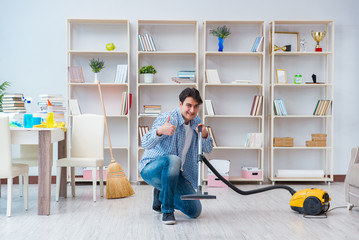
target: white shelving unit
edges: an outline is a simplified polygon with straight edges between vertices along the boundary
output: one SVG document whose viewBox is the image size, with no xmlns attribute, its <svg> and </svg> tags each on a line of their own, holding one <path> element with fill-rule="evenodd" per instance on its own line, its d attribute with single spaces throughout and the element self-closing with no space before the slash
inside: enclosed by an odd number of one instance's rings
<svg viewBox="0 0 359 240">
<path fill-rule="evenodd" d="M 263 172 L 264 166 L 264 116 L 264 107 L 265 91 L 264 87 L 265 75 L 265 49 L 263 46 L 266 40 L 265 33 L 265 26 L 264 21 L 205 21 L 203 24 L 203 67 L 202 71 L 203 81 L 202 80 L 203 87 L 202 96 L 204 100 L 211 100 L 215 111 L 215 115 L 208 115 L 206 110 L 203 113 L 203 119 L 206 126 L 211 126 L 217 145 L 208 156 L 208 159 L 221 159 L 230 160 L 230 164 L 229 181 L 256 181 L 261 183 L 263 180 L 263 173 L 261 179 L 246 179 L 241 176 L 241 167 L 259 167 Z M 218 42 L 217 37 L 210 35 L 210 30 L 225 25 L 230 28 L 231 34 L 228 38 L 224 39 L 224 47 L 223 52 L 218 52 Z M 247 133 L 262 133 L 262 143 L 261 147 L 245 147 L 244 145 Z M 250 115 L 253 100 L 255 95 L 263 95 L 262 107 L 259 114 L 255 116 Z M 209 83 L 206 79 L 206 69 L 217 69 L 221 83 Z M 265 37 L 258 51 L 259 52 L 251 52 L 255 39 L 259 36 Z M 235 80 L 250 80 L 250 83 L 234 83 Z M 207 176 L 204 170 L 203 176 Z M 206 177 L 202 180 L 207 181 Z"/>
<path fill-rule="evenodd" d="M 126 83 L 114 83 L 118 64 L 128 64 L 128 73 L 130 73 L 130 26 L 128 20 L 92 19 L 67 19 L 67 66 L 81 66 L 84 77 L 84 83 L 71 83 L 69 73 L 67 77 L 68 99 L 77 99 L 82 114 L 89 113 L 103 115 L 102 107 L 97 85 L 94 81 L 94 74 L 89 65 L 90 59 L 95 58 L 103 59 L 105 63 L 105 68 L 97 75 L 101 83 L 106 110 L 114 153 L 114 157 L 122 166 L 128 178 L 130 178 L 130 123 L 129 114 L 125 115 L 121 115 L 122 92 L 129 92 L 130 86 L 130 74 L 127 74 L 127 78 Z M 107 134 L 105 135 L 105 167 L 109 164 L 111 159 Z M 71 123 L 72 116 L 68 107 L 68 147 L 69 151 L 71 147 Z M 106 44 L 113 42 L 115 46 L 115 51 L 106 51 Z M 77 171 L 75 175 L 82 175 L 82 172 Z M 86 181 L 79 177 L 76 181 Z"/>
<path fill-rule="evenodd" d="M 333 181 L 333 149 L 334 99 L 334 21 L 274 21 L 269 24 L 270 46 L 271 51 L 270 56 L 271 65 L 270 70 L 270 100 L 268 104 L 268 112 L 269 116 L 268 127 L 268 140 L 269 144 L 268 153 L 269 164 L 268 169 L 268 176 L 272 183 L 279 181 Z M 291 52 L 274 51 L 274 46 L 279 40 L 291 42 L 290 37 L 286 39 L 282 36 L 274 33 L 285 32 L 298 35 L 298 39 L 305 41 L 305 49 L 298 49 L 294 47 Z M 322 170 L 325 174 L 321 177 L 277 177 L 277 169 L 299 170 L 303 171 L 314 170 Z M 327 143 L 326 147 L 306 147 L 306 140 L 311 140 L 312 133 L 323 133 L 327 134 Z M 313 114 L 315 108 L 318 101 L 323 99 L 332 101 L 331 109 L 327 115 L 317 116 Z M 294 137 L 294 147 L 274 147 L 273 140 L 274 137 Z M 288 115 L 284 116 L 275 116 L 273 100 L 279 98 L 283 99 Z M 316 43 L 311 35 L 311 30 L 321 32 L 326 31 L 326 35 L 320 43 L 323 52 L 314 52 Z M 278 84 L 276 77 L 276 69 L 285 69 L 287 76 L 287 84 Z M 294 84 L 294 75 L 300 73 L 303 77 L 303 84 Z M 317 75 L 317 82 L 323 82 L 323 84 L 306 84 L 306 82 L 312 82 L 312 74 Z"/>
<path fill-rule="evenodd" d="M 142 116 L 143 110 L 143 105 L 161 105 L 161 112 L 169 111 L 179 106 L 179 101 L 178 96 L 181 91 L 187 87 L 193 87 L 198 88 L 198 25 L 197 21 L 180 20 L 138 20 L 138 29 L 137 36 L 147 34 L 151 35 L 158 51 L 142 51 L 140 44 L 137 38 L 137 107 L 137 137 L 138 141 L 137 150 L 137 166 L 144 152 L 139 137 L 138 126 L 148 126 L 150 129 L 157 116 Z M 171 80 L 172 77 L 176 77 L 179 70 L 194 70 L 196 74 L 195 82 L 191 83 L 176 83 Z M 142 76 L 138 72 L 143 65 L 153 65 L 157 71 L 153 83 L 144 83 Z M 138 172 L 137 177 L 138 182 L 143 180 Z"/>
</svg>

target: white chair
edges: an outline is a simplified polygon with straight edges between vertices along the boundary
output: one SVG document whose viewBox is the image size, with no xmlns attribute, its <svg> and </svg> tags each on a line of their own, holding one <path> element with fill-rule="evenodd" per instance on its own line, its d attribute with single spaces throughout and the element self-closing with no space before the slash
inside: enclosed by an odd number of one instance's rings
<svg viewBox="0 0 359 240">
<path fill-rule="evenodd" d="M 13 158 L 13 163 L 20 164 L 25 164 L 29 166 L 30 167 L 38 167 L 39 159 L 39 147 L 37 144 L 33 145 L 29 145 L 21 144 L 20 147 L 20 157 L 18 158 Z M 22 181 L 23 180 L 19 179 L 20 189 L 21 195 L 22 197 L 23 186 Z M 53 163 L 54 162 L 51 162 L 51 166 Z"/>
<path fill-rule="evenodd" d="M 24 176 L 24 185 L 25 189 L 24 194 L 24 198 L 25 210 L 29 209 L 28 208 L 28 182 L 29 166 L 24 164 L 13 164 L 12 161 L 11 138 L 9 124 L 9 120 L 8 116 L 0 116 L 0 174 L 0 178 L 7 178 L 7 216 L 9 217 L 11 216 L 12 200 L 12 194 L 13 178 L 19 176 L 19 180 Z"/>
<path fill-rule="evenodd" d="M 38 145 L 22 145 L 24 144 L 20 145 L 20 157 L 18 158 L 13 158 L 13 163 L 20 164 L 26 164 L 30 166 L 28 167 L 37 167 L 38 165 L 39 157 L 38 159 L 38 154 L 39 150 Z"/>
<path fill-rule="evenodd" d="M 59 159 L 57 162 L 57 169 L 56 186 L 57 190 L 56 201 L 60 200 L 59 199 L 61 171 L 61 167 L 71 167 L 71 174 L 72 194 L 75 198 L 75 167 L 92 167 L 93 193 L 93 201 L 96 202 L 97 171 L 98 166 L 99 167 L 100 179 L 100 194 L 102 198 L 104 194 L 103 178 L 104 154 L 104 116 L 89 114 L 73 116 L 72 136 L 71 141 L 71 157 Z"/>
<path fill-rule="evenodd" d="M 29 166 L 30 167 L 38 167 L 38 163 L 39 159 L 38 156 L 39 148 L 38 150 L 38 145 L 22 145 L 24 144 L 20 145 L 20 157 L 18 158 L 13 158 L 12 162 L 16 164 L 25 164 Z M 20 194 L 21 197 L 23 193 L 23 187 L 22 178 L 19 178 Z"/>
<path fill-rule="evenodd" d="M 348 204 L 348 210 L 350 210 L 355 206 L 359 206 L 359 149 L 358 147 L 354 147 L 351 151 L 351 159 L 349 165 L 347 174 L 345 180 L 345 190 L 346 200 Z"/>
</svg>

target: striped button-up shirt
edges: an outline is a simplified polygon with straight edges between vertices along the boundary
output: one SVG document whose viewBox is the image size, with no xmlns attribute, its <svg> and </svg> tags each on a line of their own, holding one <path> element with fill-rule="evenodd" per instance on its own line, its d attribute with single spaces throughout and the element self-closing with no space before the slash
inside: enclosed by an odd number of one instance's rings
<svg viewBox="0 0 359 240">
<path fill-rule="evenodd" d="M 185 122 L 179 108 L 172 111 L 163 113 L 154 121 L 152 128 L 142 139 L 142 146 L 146 149 L 139 164 L 139 171 L 141 172 L 144 167 L 149 163 L 160 157 L 168 155 L 175 155 L 181 158 L 185 140 L 185 130 L 184 126 Z M 195 189 L 197 187 L 198 171 L 197 155 L 198 153 L 198 135 L 196 131 L 196 127 L 202 121 L 198 115 L 190 122 L 191 129 L 194 131 L 191 144 L 186 155 L 186 160 L 183 166 L 183 175 L 192 185 Z M 172 136 L 166 135 L 158 136 L 156 132 L 158 127 L 162 126 L 167 120 L 170 115 L 170 124 L 175 125 L 176 129 Z M 208 153 L 213 149 L 213 139 L 208 135 L 207 137 L 202 139 L 202 148 L 203 152 Z"/>
</svg>

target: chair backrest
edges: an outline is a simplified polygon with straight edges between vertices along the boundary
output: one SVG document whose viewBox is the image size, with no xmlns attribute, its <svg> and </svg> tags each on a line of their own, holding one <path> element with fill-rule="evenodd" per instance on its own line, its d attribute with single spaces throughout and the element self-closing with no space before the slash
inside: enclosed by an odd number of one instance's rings
<svg viewBox="0 0 359 240">
<path fill-rule="evenodd" d="M 71 157 L 80 158 L 93 158 L 104 159 L 104 116 L 100 115 L 88 114 L 73 116 L 72 137 Z"/>
<path fill-rule="evenodd" d="M 9 124 L 9 117 L 7 116 L 0 116 L 0 177 L 3 178 L 7 178 L 11 176 L 12 166 L 12 162 L 11 143 L 11 138 Z"/>
<path fill-rule="evenodd" d="M 38 145 L 26 145 L 22 144 L 21 146 L 20 144 L 20 157 L 23 158 L 38 158 L 38 154 L 39 150 Z"/>
</svg>

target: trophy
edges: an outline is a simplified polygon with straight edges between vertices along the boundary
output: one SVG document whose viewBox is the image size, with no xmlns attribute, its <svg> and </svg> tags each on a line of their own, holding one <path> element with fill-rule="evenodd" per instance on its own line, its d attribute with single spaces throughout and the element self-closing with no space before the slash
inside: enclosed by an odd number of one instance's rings
<svg viewBox="0 0 359 240">
<path fill-rule="evenodd" d="M 291 45 L 286 45 L 282 47 L 278 47 L 277 45 L 274 45 L 274 51 L 282 50 L 283 51 L 289 51 L 290 53 L 291 49 Z"/>
<path fill-rule="evenodd" d="M 319 42 L 325 37 L 326 33 L 326 31 L 320 32 L 314 32 L 313 29 L 311 33 L 313 38 L 317 43 L 315 48 L 315 52 L 322 52 L 322 48 L 320 47 Z"/>
</svg>

